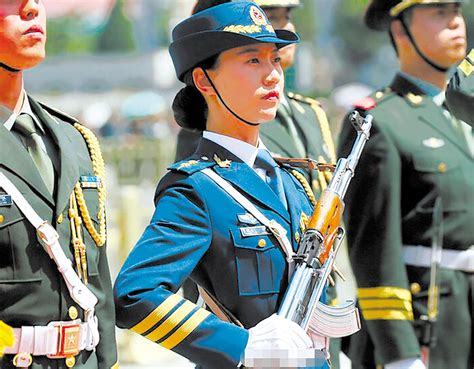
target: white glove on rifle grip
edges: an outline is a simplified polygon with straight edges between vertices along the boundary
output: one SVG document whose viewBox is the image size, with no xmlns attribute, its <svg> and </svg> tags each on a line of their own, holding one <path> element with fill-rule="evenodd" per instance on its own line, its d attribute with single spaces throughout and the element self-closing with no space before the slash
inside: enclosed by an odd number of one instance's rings
<svg viewBox="0 0 474 369">
<path fill-rule="evenodd" d="M 246 348 L 251 350 L 260 349 L 308 349 L 313 347 L 313 344 L 310 338 L 302 328 L 297 324 L 287 319 L 275 314 L 265 319 L 253 327 L 249 329 L 249 336 Z"/>
</svg>

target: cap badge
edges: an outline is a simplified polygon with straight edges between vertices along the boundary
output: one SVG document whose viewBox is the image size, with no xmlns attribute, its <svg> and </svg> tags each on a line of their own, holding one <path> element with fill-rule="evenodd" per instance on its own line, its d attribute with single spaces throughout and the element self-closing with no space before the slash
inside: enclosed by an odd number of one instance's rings
<svg viewBox="0 0 474 369">
<path fill-rule="evenodd" d="M 260 9 L 255 6 L 252 6 L 250 9 L 250 15 L 253 21 L 256 25 L 262 26 L 267 25 L 267 21 L 266 18 Z"/>
</svg>

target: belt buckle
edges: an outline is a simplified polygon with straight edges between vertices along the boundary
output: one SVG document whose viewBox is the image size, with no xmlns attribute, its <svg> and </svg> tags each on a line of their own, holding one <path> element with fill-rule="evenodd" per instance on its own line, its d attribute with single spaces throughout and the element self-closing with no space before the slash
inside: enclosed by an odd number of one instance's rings
<svg viewBox="0 0 474 369">
<path fill-rule="evenodd" d="M 48 358 L 54 359 L 58 359 L 67 358 L 75 356 L 80 353 L 81 333 L 81 321 L 80 319 L 68 322 L 60 321 L 54 321 L 49 323 L 48 325 L 56 329 L 58 333 L 57 350 L 56 354 L 47 355 Z"/>
</svg>

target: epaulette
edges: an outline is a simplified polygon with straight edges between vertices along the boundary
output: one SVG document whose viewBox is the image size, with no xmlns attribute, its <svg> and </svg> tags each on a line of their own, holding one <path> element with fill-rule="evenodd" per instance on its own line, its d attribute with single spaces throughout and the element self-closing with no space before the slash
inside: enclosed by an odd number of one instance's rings
<svg viewBox="0 0 474 369">
<path fill-rule="evenodd" d="M 379 105 L 381 102 L 394 95 L 390 87 L 386 87 L 386 88 L 382 90 L 378 90 L 370 96 L 365 97 L 353 103 L 353 108 L 360 109 L 368 111 L 373 109 Z"/>
<path fill-rule="evenodd" d="M 168 167 L 167 169 L 171 171 L 176 171 L 185 173 L 189 175 L 210 167 L 216 165 L 216 162 L 211 160 L 191 159 L 186 159 L 175 163 Z"/>
<path fill-rule="evenodd" d="M 315 104 L 320 105 L 321 105 L 320 102 L 315 99 L 291 92 L 288 92 L 287 95 L 290 99 L 296 100 L 296 101 L 305 103 L 311 105 Z"/>
<path fill-rule="evenodd" d="M 41 107 L 54 117 L 61 119 L 61 120 L 71 124 L 79 123 L 79 121 L 75 118 L 57 109 L 51 107 L 41 102 L 38 102 Z"/>
</svg>

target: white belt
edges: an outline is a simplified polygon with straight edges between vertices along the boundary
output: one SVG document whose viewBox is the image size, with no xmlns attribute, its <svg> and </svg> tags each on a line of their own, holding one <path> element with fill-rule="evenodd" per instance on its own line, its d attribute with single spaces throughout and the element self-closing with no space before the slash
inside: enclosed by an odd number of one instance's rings
<svg viewBox="0 0 474 369">
<path fill-rule="evenodd" d="M 440 267 L 442 268 L 467 272 L 474 272 L 474 245 L 469 248 L 469 249 L 461 251 L 445 249 L 442 249 Z M 431 265 L 431 256 L 432 250 L 430 247 L 422 246 L 403 245 L 403 257 L 405 265 L 409 265 L 429 268 Z"/>
<path fill-rule="evenodd" d="M 82 323 L 80 319 L 72 321 L 55 321 L 50 323 L 46 326 L 23 326 L 20 328 L 13 328 L 15 339 L 15 345 L 5 348 L 4 354 L 17 354 L 13 360 L 16 367 L 23 368 L 28 368 L 32 360 L 31 355 L 36 356 L 46 356 L 52 359 L 57 359 L 75 356 L 81 351 L 90 347 L 93 343 L 93 333 L 89 323 Z"/>
</svg>

